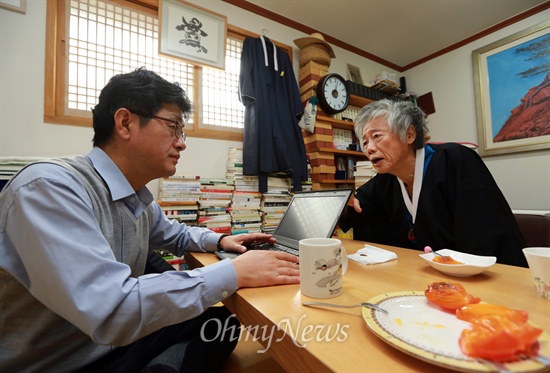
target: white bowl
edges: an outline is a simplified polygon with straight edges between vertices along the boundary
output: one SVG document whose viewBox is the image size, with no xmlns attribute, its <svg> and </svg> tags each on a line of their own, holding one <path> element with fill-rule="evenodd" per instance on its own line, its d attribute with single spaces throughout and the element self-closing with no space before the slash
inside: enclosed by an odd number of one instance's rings
<svg viewBox="0 0 550 373">
<path fill-rule="evenodd" d="M 434 268 L 439 271 L 448 275 L 460 277 L 467 277 L 481 273 L 496 263 L 496 257 L 492 256 L 481 256 L 469 254 L 447 249 L 437 250 L 436 252 L 442 255 L 451 257 L 451 258 L 465 264 L 445 264 L 433 261 L 435 254 L 433 253 L 428 253 L 420 254 L 419 256 L 430 264 Z"/>
</svg>

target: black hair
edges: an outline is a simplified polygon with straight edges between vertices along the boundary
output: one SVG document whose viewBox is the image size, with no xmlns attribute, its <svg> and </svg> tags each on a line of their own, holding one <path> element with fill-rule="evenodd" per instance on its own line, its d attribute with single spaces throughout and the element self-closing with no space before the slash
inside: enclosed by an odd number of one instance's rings
<svg viewBox="0 0 550 373">
<path fill-rule="evenodd" d="M 98 104 L 92 109 L 94 134 L 93 141 L 93 146 L 100 146 L 108 142 L 111 137 L 115 127 L 114 118 L 116 111 L 122 108 L 148 115 L 155 115 L 165 104 L 174 104 L 178 106 L 185 117 L 190 116 L 192 105 L 183 88 L 177 83 L 169 82 L 154 72 L 142 67 L 132 72 L 113 76 L 102 90 L 99 96 Z"/>
</svg>

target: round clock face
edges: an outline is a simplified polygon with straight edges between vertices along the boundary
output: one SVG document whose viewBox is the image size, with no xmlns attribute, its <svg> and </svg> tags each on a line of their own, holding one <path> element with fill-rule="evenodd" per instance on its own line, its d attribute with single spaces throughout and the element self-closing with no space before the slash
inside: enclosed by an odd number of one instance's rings
<svg viewBox="0 0 550 373">
<path fill-rule="evenodd" d="M 320 79 L 316 91 L 320 106 L 322 110 L 329 114 L 335 114 L 344 111 L 348 105 L 349 101 L 349 94 L 344 80 L 339 74 L 328 74 Z"/>
</svg>

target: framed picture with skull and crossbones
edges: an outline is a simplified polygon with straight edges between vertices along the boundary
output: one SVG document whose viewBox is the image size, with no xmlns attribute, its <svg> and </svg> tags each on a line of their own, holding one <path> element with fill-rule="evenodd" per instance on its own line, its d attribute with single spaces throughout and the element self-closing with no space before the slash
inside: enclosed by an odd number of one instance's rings
<svg viewBox="0 0 550 373">
<path fill-rule="evenodd" d="M 159 0 L 159 33 L 159 54 L 182 59 L 191 64 L 215 68 L 225 70 L 225 48 L 227 32 L 227 17 L 182 0 Z"/>
</svg>

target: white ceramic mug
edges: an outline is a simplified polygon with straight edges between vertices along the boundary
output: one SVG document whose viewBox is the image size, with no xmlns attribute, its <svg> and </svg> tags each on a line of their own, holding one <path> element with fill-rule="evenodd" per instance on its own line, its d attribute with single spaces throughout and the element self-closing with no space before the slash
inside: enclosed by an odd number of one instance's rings
<svg viewBox="0 0 550 373">
<path fill-rule="evenodd" d="M 343 284 L 342 277 L 346 272 L 348 265 L 348 258 L 340 240 L 331 238 L 307 238 L 299 241 L 300 273 L 300 283 L 301 293 L 306 296 L 314 298 L 330 298 L 335 297 L 341 294 L 343 290 Z"/>
<path fill-rule="evenodd" d="M 527 248 L 523 248 L 523 252 L 527 261 L 534 280 L 536 290 L 538 295 L 545 299 L 550 300 L 550 247 L 531 247 Z"/>
</svg>

